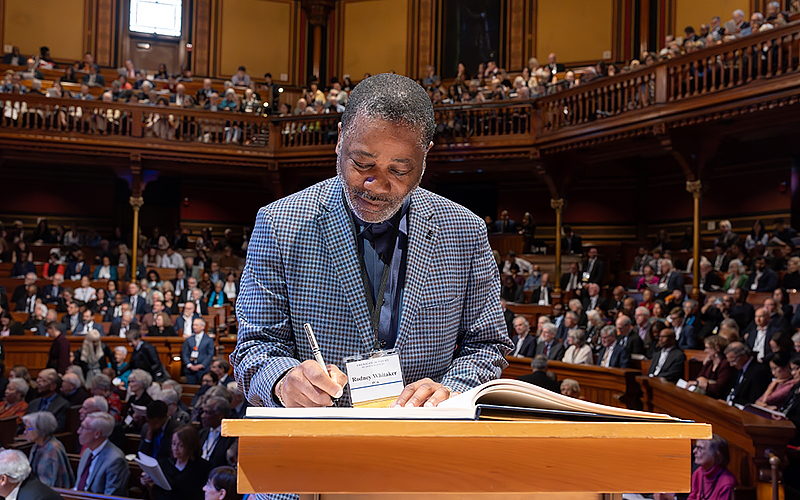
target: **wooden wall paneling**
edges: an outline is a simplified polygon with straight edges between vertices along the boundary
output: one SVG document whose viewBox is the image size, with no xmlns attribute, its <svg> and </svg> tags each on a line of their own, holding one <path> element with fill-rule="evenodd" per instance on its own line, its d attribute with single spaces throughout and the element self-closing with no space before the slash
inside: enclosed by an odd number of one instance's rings
<svg viewBox="0 0 800 500">
<path fill-rule="evenodd" d="M 417 21 L 418 30 L 417 43 L 417 57 L 416 74 L 408 75 L 412 78 L 417 78 L 426 74 L 426 67 L 434 62 L 434 51 L 435 47 L 434 32 L 434 24 L 435 2 L 432 0 L 418 0 L 419 7 Z"/>
<path fill-rule="evenodd" d="M 93 12 L 97 5 L 91 0 L 84 0 L 83 10 L 84 14 L 83 26 L 84 28 L 84 34 L 82 52 L 91 51 L 94 55 L 94 40 L 96 40 L 96 27 L 93 22 L 96 18 Z M 95 62 L 98 62 L 95 54 Z"/>
<path fill-rule="evenodd" d="M 210 61 L 213 33 L 212 32 L 212 0 L 195 0 L 194 9 L 194 21 L 193 60 L 193 73 L 200 76 L 205 76 L 209 75 L 211 70 Z"/>
<path fill-rule="evenodd" d="M 527 65 L 527 60 L 525 52 L 526 32 L 526 18 L 525 14 L 527 2 L 524 0 L 509 0 L 507 6 L 507 48 L 506 67 L 508 71 L 517 71 Z"/>
<path fill-rule="evenodd" d="M 112 0 L 96 0 L 95 28 L 94 33 L 95 44 L 93 50 L 96 62 L 101 66 L 106 66 L 123 65 L 114 60 L 114 45 L 115 33 L 114 26 L 116 3 Z"/>
<path fill-rule="evenodd" d="M 617 38 L 616 8 L 618 0 L 575 0 L 568 2 L 561 2 L 557 0 L 538 0 L 536 7 L 536 56 L 542 65 L 547 64 L 547 55 L 552 52 L 556 53 L 558 61 L 572 67 L 595 65 L 603 56 L 606 51 L 614 52 L 614 43 Z M 571 33 L 580 33 L 581 36 L 571 37 L 561 28 L 568 19 L 571 24 Z M 619 0 L 620 2 L 630 4 L 631 0 Z"/>
</svg>

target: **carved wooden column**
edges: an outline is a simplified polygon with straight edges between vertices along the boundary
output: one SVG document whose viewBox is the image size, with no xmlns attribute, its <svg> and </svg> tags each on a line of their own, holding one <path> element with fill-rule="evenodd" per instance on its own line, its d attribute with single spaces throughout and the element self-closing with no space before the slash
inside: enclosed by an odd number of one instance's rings
<svg viewBox="0 0 800 500">
<path fill-rule="evenodd" d="M 144 203 L 143 197 L 140 195 L 138 196 L 132 196 L 129 198 L 129 202 L 133 209 L 133 230 L 132 243 L 131 276 L 132 281 L 135 281 L 136 277 L 137 263 L 138 243 L 139 223 L 139 212 Z"/>
<path fill-rule="evenodd" d="M 563 198 L 551 199 L 551 207 L 555 210 L 556 214 L 555 237 L 556 235 L 555 248 L 555 262 L 554 279 L 552 280 L 554 283 L 554 293 L 559 294 L 561 293 L 560 285 L 561 271 L 561 254 L 562 256 L 561 241 L 562 215 L 564 204 Z"/>
<path fill-rule="evenodd" d="M 312 69 L 313 77 L 318 79 L 322 76 L 321 74 L 323 43 L 323 28 L 327 27 L 330 14 L 333 9 L 335 4 L 335 0 L 301 0 L 301 6 L 306 15 L 311 26 L 311 49 L 310 58 L 312 62 Z"/>
<path fill-rule="evenodd" d="M 699 179 L 694 181 L 687 181 L 686 188 L 693 196 L 694 205 L 693 210 L 693 265 L 692 269 L 693 277 L 692 296 L 696 301 L 699 296 L 699 284 L 700 278 L 699 274 L 700 252 L 700 205 L 702 185 Z"/>
</svg>

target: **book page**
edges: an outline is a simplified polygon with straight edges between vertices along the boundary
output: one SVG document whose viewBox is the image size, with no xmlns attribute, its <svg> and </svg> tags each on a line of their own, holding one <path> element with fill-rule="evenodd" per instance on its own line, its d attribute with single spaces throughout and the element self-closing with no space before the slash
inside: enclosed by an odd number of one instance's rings
<svg viewBox="0 0 800 500">
<path fill-rule="evenodd" d="M 143 471 L 149 475 L 153 480 L 156 485 L 167 491 L 171 491 L 171 487 L 156 459 L 140 452 L 139 452 L 137 457 L 133 459 L 139 464 Z"/>
</svg>

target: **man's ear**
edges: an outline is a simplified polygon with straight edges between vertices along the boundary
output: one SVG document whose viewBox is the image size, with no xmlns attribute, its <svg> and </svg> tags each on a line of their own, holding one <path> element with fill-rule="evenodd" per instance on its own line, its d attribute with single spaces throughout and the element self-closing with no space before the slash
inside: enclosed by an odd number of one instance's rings
<svg viewBox="0 0 800 500">
<path fill-rule="evenodd" d="M 340 121 L 337 126 L 338 134 L 337 142 L 335 148 L 335 152 L 338 156 L 341 150 L 342 134 L 342 125 Z"/>
</svg>

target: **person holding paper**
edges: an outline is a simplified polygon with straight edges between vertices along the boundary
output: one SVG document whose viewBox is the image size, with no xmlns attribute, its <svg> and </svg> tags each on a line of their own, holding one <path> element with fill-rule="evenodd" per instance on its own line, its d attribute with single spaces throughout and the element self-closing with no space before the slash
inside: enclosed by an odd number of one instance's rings
<svg viewBox="0 0 800 500">
<path fill-rule="evenodd" d="M 142 472 L 141 483 L 149 490 L 151 500 L 199 500 L 204 498 L 203 486 L 206 484 L 211 468 L 208 462 L 200 458 L 200 450 L 201 446 L 198 432 L 192 425 L 183 425 L 174 432 L 171 443 L 172 457 L 159 459 L 158 464 L 169 484 L 170 490 L 165 489 L 157 485 L 147 473 Z"/>
<path fill-rule="evenodd" d="M 339 127 L 336 166 L 338 175 L 260 209 L 250 241 L 236 306 L 239 323 L 238 344 L 231 357 L 236 376 L 251 403 L 264 406 L 322 406 L 351 404 L 351 391 L 346 389 L 343 358 L 394 349 L 402 374 L 400 395 L 392 399 L 396 405 L 435 406 L 457 393 L 499 377 L 511 345 L 499 303 L 500 277 L 487 240 L 485 222 L 463 207 L 419 187 L 435 131 L 434 111 L 425 90 L 411 79 L 393 73 L 367 77 L 351 93 Z M 313 326 L 323 358 L 330 364 L 325 370 L 315 361 L 302 327 L 305 322 Z"/>
</svg>

